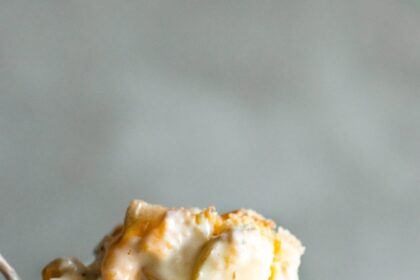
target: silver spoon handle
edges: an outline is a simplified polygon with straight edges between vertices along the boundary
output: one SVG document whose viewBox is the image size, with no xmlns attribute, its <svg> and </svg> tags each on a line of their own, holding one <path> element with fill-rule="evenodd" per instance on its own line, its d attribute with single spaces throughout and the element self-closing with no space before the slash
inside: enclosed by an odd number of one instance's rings
<svg viewBox="0 0 420 280">
<path fill-rule="evenodd" d="M 10 264 L 5 260 L 1 254 L 0 255 L 0 271 L 7 280 L 20 280 L 20 279 L 16 272 Z"/>
</svg>

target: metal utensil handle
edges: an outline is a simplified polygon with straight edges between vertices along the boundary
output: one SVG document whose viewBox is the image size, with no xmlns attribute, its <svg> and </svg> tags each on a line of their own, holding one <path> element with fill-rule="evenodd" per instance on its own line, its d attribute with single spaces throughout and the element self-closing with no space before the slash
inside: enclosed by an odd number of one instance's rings
<svg viewBox="0 0 420 280">
<path fill-rule="evenodd" d="M 0 271 L 7 280 L 20 280 L 20 279 L 16 272 L 10 264 L 5 260 L 1 254 L 0 255 Z"/>
</svg>

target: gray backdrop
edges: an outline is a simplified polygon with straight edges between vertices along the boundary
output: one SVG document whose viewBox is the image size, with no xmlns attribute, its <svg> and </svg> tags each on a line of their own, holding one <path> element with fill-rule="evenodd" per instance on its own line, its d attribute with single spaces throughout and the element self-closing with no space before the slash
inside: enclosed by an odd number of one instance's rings
<svg viewBox="0 0 420 280">
<path fill-rule="evenodd" d="M 297 1 L 221 1 L 217 0 L 173 1 L 18 1 L 0 0 L 0 250 L 16 267 L 24 280 L 38 279 L 42 266 L 59 255 L 74 255 L 88 262 L 94 244 L 122 218 L 130 199 L 138 198 L 171 206 L 217 206 L 220 211 L 242 207 L 254 208 L 286 227 L 302 239 L 307 248 L 301 271 L 301 279 L 337 280 L 372 279 L 418 279 L 420 265 L 420 2 L 415 0 Z"/>
</svg>

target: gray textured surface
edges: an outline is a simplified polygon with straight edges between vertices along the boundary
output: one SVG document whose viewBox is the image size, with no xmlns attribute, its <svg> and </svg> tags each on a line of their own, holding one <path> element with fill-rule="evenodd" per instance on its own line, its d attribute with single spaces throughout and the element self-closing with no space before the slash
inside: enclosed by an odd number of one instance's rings
<svg viewBox="0 0 420 280">
<path fill-rule="evenodd" d="M 243 207 L 255 208 L 290 229 L 302 239 L 307 248 L 301 272 L 301 279 L 335 280 L 374 279 L 418 279 L 420 254 L 420 3 L 416 1 L 140 1 L 0 1 L 0 251 L 14 264 L 24 279 L 37 279 L 42 266 L 56 256 L 73 255 L 88 261 L 93 246 L 122 216 L 130 199 L 135 198 L 175 206 L 206 206 L 213 203 L 221 210 Z"/>
</svg>

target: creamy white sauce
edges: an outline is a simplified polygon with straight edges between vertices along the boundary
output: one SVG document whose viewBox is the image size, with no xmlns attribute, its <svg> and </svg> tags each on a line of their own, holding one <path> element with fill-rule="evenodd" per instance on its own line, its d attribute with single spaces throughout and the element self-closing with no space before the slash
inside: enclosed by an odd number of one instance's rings
<svg viewBox="0 0 420 280">
<path fill-rule="evenodd" d="M 273 244 L 269 239 L 261 235 L 257 228 L 251 227 L 238 226 L 231 231 L 224 233 L 213 241 L 209 252 L 204 252 L 204 254 L 208 254 L 204 259 L 198 270 L 197 280 L 228 279 L 255 280 L 258 279 L 269 279 L 271 273 L 270 269 L 273 256 Z"/>
</svg>

